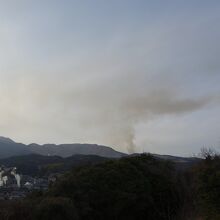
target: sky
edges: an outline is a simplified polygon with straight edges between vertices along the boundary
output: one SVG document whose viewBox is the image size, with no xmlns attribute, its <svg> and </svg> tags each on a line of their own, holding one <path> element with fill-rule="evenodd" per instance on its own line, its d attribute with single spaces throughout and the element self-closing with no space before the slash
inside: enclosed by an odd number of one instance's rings
<svg viewBox="0 0 220 220">
<path fill-rule="evenodd" d="M 216 0 L 205 1 L 201 0 L 110 0 L 37 0 L 0 0 L 0 135 L 12 138 L 17 142 L 30 143 L 93 143 L 107 145 L 124 152 L 146 152 L 187 156 L 191 156 L 198 153 L 202 147 L 210 147 L 220 151 L 220 1 Z"/>
</svg>

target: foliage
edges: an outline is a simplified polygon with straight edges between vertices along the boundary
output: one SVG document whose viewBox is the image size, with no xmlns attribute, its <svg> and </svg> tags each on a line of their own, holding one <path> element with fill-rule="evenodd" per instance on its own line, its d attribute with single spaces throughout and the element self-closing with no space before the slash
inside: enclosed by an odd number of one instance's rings
<svg viewBox="0 0 220 220">
<path fill-rule="evenodd" d="M 194 189 L 197 193 L 196 200 L 197 205 L 196 205 L 199 209 L 200 212 L 205 216 L 207 220 L 216 220 L 220 219 L 220 156 L 214 155 L 207 155 L 207 156 L 204 161 L 203 161 L 195 168 L 194 172 L 195 180 L 194 185 Z"/>
<path fill-rule="evenodd" d="M 159 220 L 166 219 L 174 219 L 175 216 L 180 206 L 181 199 L 178 193 L 176 175 L 171 162 L 158 160 L 149 155 L 136 156 L 138 157 L 125 158 L 115 161 L 111 161 L 94 166 L 90 166 L 77 169 L 67 175 L 62 181 L 58 182 L 55 186 L 49 193 L 50 196 L 62 196 L 67 197 L 74 201 L 78 210 L 81 219 L 151 219 L 151 220 L 155 219 Z"/>
<path fill-rule="evenodd" d="M 157 159 L 149 154 L 142 154 L 142 155 L 123 158 L 116 160 L 110 160 L 96 164 L 85 165 L 80 167 L 76 167 L 61 177 L 48 191 L 44 193 L 36 191 L 22 201 L 9 201 L 0 203 L 0 214 L 2 220 L 35 220 L 39 219 L 44 220 L 67 220 L 71 219 L 76 220 L 143 220 L 147 219 L 152 220 L 184 220 L 189 219 L 193 220 L 198 219 L 216 220 L 220 219 L 220 157 L 215 154 L 206 154 L 206 158 L 187 168 L 181 169 L 176 164 L 166 160 Z M 48 169 L 60 169 L 60 164 L 54 161 Z"/>
<path fill-rule="evenodd" d="M 44 220 L 64 220 L 62 219 L 69 220 L 77 220 L 79 219 L 77 213 L 77 212 L 73 203 L 70 199 L 61 197 L 45 197 L 35 208 L 35 212 L 34 219 L 39 220 L 37 219 Z"/>
<path fill-rule="evenodd" d="M 55 172 L 64 172 L 74 167 L 90 164 L 94 164 L 105 161 L 108 159 L 106 158 L 94 155 L 74 155 L 70 157 L 64 158 L 57 156 L 46 156 L 34 154 L 31 155 L 19 156 L 7 158 L 5 159 L 1 159 L 0 162 L 1 165 L 5 165 L 7 167 L 17 167 L 18 171 L 19 172 L 25 175 L 36 176 L 45 176 Z"/>
</svg>

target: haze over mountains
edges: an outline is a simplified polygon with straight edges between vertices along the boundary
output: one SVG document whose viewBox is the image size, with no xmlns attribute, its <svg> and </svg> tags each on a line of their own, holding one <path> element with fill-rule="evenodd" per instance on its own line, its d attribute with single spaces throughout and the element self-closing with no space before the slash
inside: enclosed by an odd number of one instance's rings
<svg viewBox="0 0 220 220">
<path fill-rule="evenodd" d="M 95 155 L 110 158 L 119 158 L 126 155 L 126 154 L 116 151 L 113 149 L 109 147 L 99 145 L 91 144 L 60 144 L 62 145 L 48 144 L 42 145 L 34 144 L 26 145 L 21 143 L 17 143 L 12 140 L 9 138 L 4 137 L 0 137 L 0 158 L 5 158 L 13 156 L 25 155 L 32 154 L 37 154 L 49 156 L 55 156 L 67 157 L 78 154 L 85 155 Z"/>
<path fill-rule="evenodd" d="M 0 159 L 12 157 L 11 160 L 21 161 L 21 158 L 19 157 L 16 160 L 15 156 L 28 156 L 22 159 L 28 160 L 30 154 L 30 159 L 34 155 L 40 155 L 43 157 L 37 157 L 41 162 L 42 158 L 48 162 L 53 158 L 57 159 L 56 156 L 72 160 L 76 160 L 78 157 L 78 160 L 91 161 L 97 160 L 92 156 L 97 156 L 103 158 L 120 158 L 126 156 L 134 156 L 138 154 L 133 154 L 129 155 L 115 150 L 110 147 L 100 145 L 92 144 L 81 144 L 77 143 L 73 144 L 62 144 L 58 145 L 54 144 L 48 144 L 40 145 L 35 143 L 27 145 L 21 143 L 17 143 L 11 139 L 4 137 L 0 137 Z M 178 164 L 182 167 L 183 166 L 187 166 L 196 162 L 201 159 L 193 157 L 184 157 L 168 155 L 164 155 L 152 154 L 155 158 L 161 159 L 170 160 Z M 88 159 L 86 156 L 90 156 L 92 157 Z M 71 157 L 75 155 L 76 157 Z"/>
</svg>

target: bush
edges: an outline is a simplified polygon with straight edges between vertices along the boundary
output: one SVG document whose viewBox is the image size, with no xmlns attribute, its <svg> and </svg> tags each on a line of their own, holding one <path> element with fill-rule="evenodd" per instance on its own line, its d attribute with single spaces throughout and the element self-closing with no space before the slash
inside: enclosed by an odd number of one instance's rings
<svg viewBox="0 0 220 220">
<path fill-rule="evenodd" d="M 35 207 L 34 219 L 39 220 L 65 220 L 78 220 L 78 216 L 74 205 L 72 201 L 70 199 L 61 197 L 50 197 L 48 198 L 44 198 L 36 208 Z"/>
<path fill-rule="evenodd" d="M 75 202 L 80 218 L 81 219 L 101 220 L 124 219 L 128 220 L 131 219 L 144 219 L 159 220 L 174 219 L 181 205 L 181 199 L 179 195 L 176 173 L 171 162 L 158 160 L 149 155 L 136 156 L 138 157 L 124 158 L 116 161 L 112 161 L 89 167 L 89 166 L 74 170 L 62 180 L 56 184 L 49 194 L 51 196 L 61 196 L 69 198 Z"/>
<path fill-rule="evenodd" d="M 209 156 L 203 161 L 199 165 L 195 171 L 195 177 L 196 175 L 195 184 L 195 189 L 197 193 L 196 202 L 200 212 L 206 217 L 206 219 L 212 220 L 216 220 L 220 219 L 220 157 L 216 155 L 211 156 L 213 157 Z"/>
</svg>

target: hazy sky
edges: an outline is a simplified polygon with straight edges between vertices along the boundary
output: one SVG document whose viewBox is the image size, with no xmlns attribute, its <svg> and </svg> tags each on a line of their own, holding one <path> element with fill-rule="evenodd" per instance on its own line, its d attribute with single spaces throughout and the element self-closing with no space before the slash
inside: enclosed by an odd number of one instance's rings
<svg viewBox="0 0 220 220">
<path fill-rule="evenodd" d="M 33 142 L 42 143 L 71 143 L 75 142 L 105 144 L 125 152 L 137 152 L 148 151 L 161 154 L 190 155 L 198 152 L 204 146 L 219 149 L 220 145 L 220 0 L 208 0 L 141 0 L 58 0 L 0 0 L 0 135 L 10 137 L 19 142 L 29 143 Z"/>
</svg>

